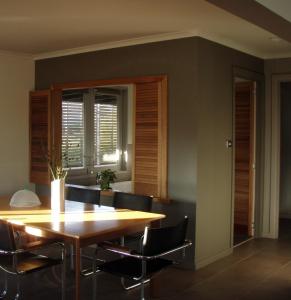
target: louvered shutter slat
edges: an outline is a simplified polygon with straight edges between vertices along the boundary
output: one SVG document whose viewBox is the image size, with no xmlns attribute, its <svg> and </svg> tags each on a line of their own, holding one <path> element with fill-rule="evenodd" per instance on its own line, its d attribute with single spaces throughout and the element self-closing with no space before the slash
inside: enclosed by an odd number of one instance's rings
<svg viewBox="0 0 291 300">
<path fill-rule="evenodd" d="M 95 122 L 94 131 L 95 165 L 104 165 L 109 164 L 116 163 L 118 159 L 116 155 L 117 150 L 118 134 L 118 120 L 116 100 L 112 99 L 111 100 L 113 104 L 102 104 L 102 97 L 98 96 L 98 101 L 94 106 L 94 124 Z"/>
<path fill-rule="evenodd" d="M 50 180 L 50 174 L 47 161 L 50 151 L 51 144 L 50 129 L 51 125 L 50 121 L 51 95 L 49 89 L 44 91 L 36 91 L 30 93 L 30 105 L 29 109 L 30 113 L 30 182 L 38 184 L 49 184 Z"/>
<path fill-rule="evenodd" d="M 76 96 L 67 95 L 64 102 L 63 98 L 62 105 L 62 156 L 63 166 L 68 168 L 81 167 L 84 165 L 83 156 L 84 158 L 84 106 L 81 94 L 78 99 Z"/>
</svg>

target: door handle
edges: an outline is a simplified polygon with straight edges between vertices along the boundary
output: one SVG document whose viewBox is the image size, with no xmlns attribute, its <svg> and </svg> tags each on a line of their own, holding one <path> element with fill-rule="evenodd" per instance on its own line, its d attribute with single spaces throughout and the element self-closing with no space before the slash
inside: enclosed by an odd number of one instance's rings
<svg viewBox="0 0 291 300">
<path fill-rule="evenodd" d="M 227 139 L 225 143 L 227 149 L 228 148 L 232 148 L 233 145 L 232 140 Z"/>
</svg>

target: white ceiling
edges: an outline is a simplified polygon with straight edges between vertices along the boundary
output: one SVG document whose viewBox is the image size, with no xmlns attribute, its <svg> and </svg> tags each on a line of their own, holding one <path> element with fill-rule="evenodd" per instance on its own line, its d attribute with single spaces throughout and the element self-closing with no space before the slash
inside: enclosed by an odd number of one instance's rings
<svg viewBox="0 0 291 300">
<path fill-rule="evenodd" d="M 259 3 L 263 5 L 269 9 L 270 10 L 281 16 L 287 20 L 291 22 L 291 1 L 289 0 L 255 0 Z"/>
<path fill-rule="evenodd" d="M 189 36 L 201 36 L 209 39 L 263 58 L 291 56 L 291 44 L 283 40 L 273 39 L 274 35 L 203 0 L 81 0 L 53 0 L 49 1 L 29 0 L 24 1 L 12 0 L 8 1 L 0 0 L 0 49 L 3 50 L 31 54 L 37 58 L 41 58 L 122 46 Z"/>
</svg>

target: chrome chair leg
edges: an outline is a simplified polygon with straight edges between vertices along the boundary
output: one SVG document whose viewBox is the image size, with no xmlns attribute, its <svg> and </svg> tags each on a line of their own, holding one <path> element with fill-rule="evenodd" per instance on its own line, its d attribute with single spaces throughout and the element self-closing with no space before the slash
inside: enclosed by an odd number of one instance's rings
<svg viewBox="0 0 291 300">
<path fill-rule="evenodd" d="M 137 287 L 141 286 L 142 284 L 142 282 L 138 282 L 138 283 L 128 286 L 126 286 L 125 281 L 125 279 L 123 278 L 121 278 L 121 284 L 124 290 L 128 291 Z M 146 284 L 150 282 L 150 279 L 147 279 L 143 281 L 144 284 Z"/>
<path fill-rule="evenodd" d="M 82 257 L 82 252 L 83 254 L 82 248 L 80 248 L 80 270 L 84 269 L 83 268 Z"/>
<path fill-rule="evenodd" d="M 88 260 L 92 261 L 96 263 L 96 261 L 98 261 L 102 263 L 106 262 L 105 261 L 105 260 L 97 258 L 96 252 L 98 247 L 98 245 L 96 245 L 96 250 L 94 250 L 94 254 L 91 256 L 82 254 L 82 258 L 84 258 Z M 94 272 L 92 267 L 88 267 L 90 268 L 84 269 L 81 270 L 81 274 L 86 277 L 94 274 L 92 273 Z M 95 272 L 99 272 L 101 271 L 95 268 Z"/>
<path fill-rule="evenodd" d="M 142 260 L 142 272 L 141 287 L 141 300 L 145 300 L 145 282 L 144 278 L 146 277 L 146 261 Z"/>
<path fill-rule="evenodd" d="M 75 266 L 74 265 L 74 249 L 73 245 L 70 245 L 70 267 L 73 272 Z M 82 271 L 82 260 L 80 260 L 80 268 Z M 80 256 L 82 256 L 82 249 L 80 249 Z"/>
<path fill-rule="evenodd" d="M 145 285 L 143 280 L 141 283 L 141 300 L 145 300 Z"/>
<path fill-rule="evenodd" d="M 0 294 L 0 299 L 4 299 L 7 294 L 8 290 L 8 279 L 7 274 L 8 273 L 4 272 L 4 288 L 2 292 Z"/>
<path fill-rule="evenodd" d="M 93 274 L 93 272 L 92 268 L 83 269 L 82 266 L 82 258 L 88 259 L 89 260 L 93 260 L 93 257 L 91 256 L 86 255 L 82 254 L 82 249 L 80 249 L 80 254 L 81 258 L 80 263 L 81 275 L 85 276 L 85 277 L 89 276 Z M 70 245 L 70 269 L 73 270 L 74 270 L 74 249 L 72 245 Z M 95 259 L 103 263 L 105 262 L 105 260 L 99 259 L 98 260 L 95 256 Z M 97 272 L 100 272 L 100 270 L 97 270 Z"/>
<path fill-rule="evenodd" d="M 94 274 L 93 269 L 94 268 L 90 268 L 86 269 L 83 269 L 81 272 L 82 275 L 86 277 L 89 276 L 90 276 Z M 96 273 L 100 272 L 99 268 L 98 270 L 95 270 L 95 274 Z"/>
<path fill-rule="evenodd" d="M 186 256 L 186 249 L 185 247 L 182 251 L 182 259 L 184 260 Z"/>
<path fill-rule="evenodd" d="M 86 255 L 82 255 L 82 258 L 89 259 L 87 260 L 93 261 L 93 264 L 97 262 L 98 261 L 102 263 L 105 263 L 105 260 L 97 258 L 96 250 L 98 252 L 98 245 L 96 245 L 96 249 L 95 251 L 94 249 L 94 254 L 91 256 Z M 94 274 L 94 269 L 93 267 L 89 267 L 89 268 L 81 270 L 81 274 L 86 277 Z M 95 268 L 95 273 L 101 272 L 100 271 L 100 270 Z"/>
<path fill-rule="evenodd" d="M 70 269 L 73 270 L 74 270 L 74 248 L 72 244 L 70 246 Z"/>
<path fill-rule="evenodd" d="M 94 252 L 93 259 L 92 268 L 93 274 L 92 278 L 93 282 L 93 300 L 97 299 L 96 298 L 97 292 L 97 272 L 101 271 L 99 270 L 96 269 L 97 254 L 98 250 L 98 246 L 97 244 L 96 251 Z"/>
<path fill-rule="evenodd" d="M 138 282 L 138 283 L 127 286 L 125 283 L 125 278 L 122 277 L 121 280 L 121 284 L 124 290 L 128 291 L 135 288 L 148 283 L 150 282 L 150 279 L 147 279 L 141 282 Z M 123 235 L 120 239 L 120 244 L 121 246 L 125 246 L 125 238 Z M 121 257 L 123 257 L 122 254 Z M 140 247 L 141 249 L 141 244 Z"/>
<path fill-rule="evenodd" d="M 19 300 L 20 298 L 20 277 L 19 279 L 20 275 L 17 275 L 16 278 L 16 282 L 17 290 L 14 300 Z"/>
<path fill-rule="evenodd" d="M 125 282 L 125 278 L 121 277 L 121 284 L 124 290 L 128 291 L 129 290 L 133 289 L 142 285 L 142 282 L 139 282 L 135 284 L 128 286 L 126 286 Z M 123 235 L 120 239 L 120 245 L 123 246 L 125 245 L 125 238 Z M 150 281 L 150 279 L 147 279 L 143 281 L 143 284 L 149 283 Z M 120 256 L 123 257 L 123 255 Z"/>
<path fill-rule="evenodd" d="M 74 249 L 73 245 L 70 245 L 70 266 L 71 270 L 74 270 Z M 80 260 L 80 268 L 82 271 L 82 260 Z M 80 249 L 80 255 L 82 258 L 82 249 Z"/>
<path fill-rule="evenodd" d="M 62 279 L 61 288 L 62 300 L 65 300 L 66 296 L 66 289 L 65 291 L 66 287 L 66 248 L 64 245 L 62 252 L 62 258 L 63 262 L 62 269 Z"/>
</svg>

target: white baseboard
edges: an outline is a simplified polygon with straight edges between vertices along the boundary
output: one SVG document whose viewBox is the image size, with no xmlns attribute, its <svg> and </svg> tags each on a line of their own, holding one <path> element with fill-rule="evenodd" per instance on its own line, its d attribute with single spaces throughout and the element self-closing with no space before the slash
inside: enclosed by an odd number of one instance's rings
<svg viewBox="0 0 291 300">
<path fill-rule="evenodd" d="M 200 260 L 195 260 L 195 263 L 196 269 L 199 269 L 222 258 L 231 254 L 232 254 L 233 250 L 233 248 L 229 248 L 213 256 L 206 258 L 204 258 Z"/>
<path fill-rule="evenodd" d="M 265 232 L 263 232 L 260 237 L 260 238 L 264 238 L 277 239 L 278 238 L 275 233 Z"/>
</svg>

